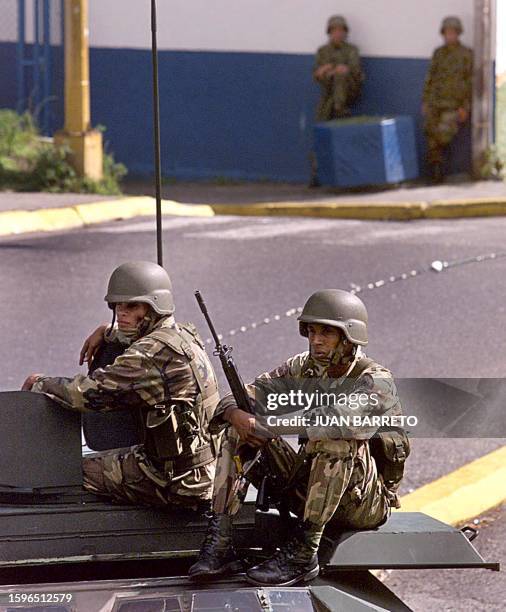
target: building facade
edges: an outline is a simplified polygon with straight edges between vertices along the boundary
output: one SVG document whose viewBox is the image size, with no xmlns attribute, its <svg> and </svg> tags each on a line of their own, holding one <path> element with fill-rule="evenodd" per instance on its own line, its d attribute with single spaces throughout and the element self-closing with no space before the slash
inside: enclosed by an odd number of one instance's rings
<svg viewBox="0 0 506 612">
<path fill-rule="evenodd" d="M 184 179 L 220 178 L 303 182 L 307 180 L 315 110 L 319 92 L 311 74 L 315 50 L 326 41 L 325 24 L 330 14 L 344 14 L 350 26 L 349 40 L 360 48 L 366 77 L 362 95 L 353 114 L 382 115 L 412 115 L 416 122 L 419 154 L 424 155 L 421 109 L 423 83 L 432 52 L 442 42 L 438 31 L 443 16 L 457 14 L 464 23 L 463 43 L 473 47 L 474 0 L 362 0 L 358 3 L 351 0 L 191 0 L 158 0 L 158 26 L 163 175 Z M 137 0 L 89 0 L 92 121 L 107 128 L 105 139 L 118 161 L 124 162 L 132 174 L 151 174 L 153 169 L 150 3 Z M 0 107 L 19 105 L 19 69 L 19 27 L 8 33 L 0 27 L 0 70 L 1 74 Z M 51 32 L 52 74 L 51 129 L 62 126 L 62 65 L 57 24 Z M 454 144 L 454 171 L 467 171 L 470 164 L 470 129 L 463 130 Z M 34 0 L 27 0 L 27 49 L 32 42 Z M 52 6 L 52 19 L 57 23 L 58 0 L 47 0 Z M 34 83 L 26 78 L 25 97 Z M 1 4 L 17 5 L 16 0 L 0 0 Z"/>
</svg>

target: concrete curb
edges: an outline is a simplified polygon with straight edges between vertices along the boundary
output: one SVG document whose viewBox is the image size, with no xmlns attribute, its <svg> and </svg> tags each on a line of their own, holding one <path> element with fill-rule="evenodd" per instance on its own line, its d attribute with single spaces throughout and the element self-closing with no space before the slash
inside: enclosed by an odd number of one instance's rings
<svg viewBox="0 0 506 612">
<path fill-rule="evenodd" d="M 425 216 L 428 218 L 449 218 L 470 217 L 493 216 L 502 216 L 506 215 L 506 197 L 500 198 L 494 198 L 467 199 L 457 200 L 437 200 L 428 205 Z"/>
<path fill-rule="evenodd" d="M 34 232 L 46 232 L 83 227 L 99 223 L 128 219 L 140 216 L 155 216 L 155 202 L 152 197 L 132 197 L 86 204 L 81 204 L 64 207 L 41 209 L 30 211 L 19 210 L 0 212 L 0 236 L 13 235 Z M 213 216 L 214 212 L 208 205 L 195 205 L 181 204 L 173 201 L 165 200 L 162 203 L 162 214 L 167 215 L 192 216 Z"/>
<path fill-rule="evenodd" d="M 458 525 L 481 514 L 502 503 L 506 500 L 506 445 L 467 464 L 456 470 L 428 484 L 401 498 L 402 508 L 398 511 L 411 512 L 422 512 L 449 524 Z"/>
<path fill-rule="evenodd" d="M 188 204 L 167 200 L 162 200 L 162 214 L 167 215 L 209 217 L 217 215 L 246 216 L 280 216 L 380 220 L 407 220 L 429 218 L 452 218 L 506 215 L 506 197 L 463 200 L 441 200 L 430 202 L 335 202 L 328 200 L 310 203 L 306 202 L 271 202 L 247 204 Z M 70 206 L 29 211 L 21 210 L 13 210 L 0 213 L 0 236 L 13 235 L 34 232 L 45 232 L 84 227 L 94 224 L 143 216 L 153 216 L 155 212 L 155 200 L 147 196 L 139 196 Z"/>
<path fill-rule="evenodd" d="M 327 201 L 310 203 L 306 202 L 270 202 L 240 205 L 228 204 L 216 204 L 210 205 L 216 214 L 242 215 L 249 216 L 296 216 L 374 220 L 406 220 L 428 218 L 449 218 L 495 216 L 501 216 L 506 215 L 506 197 L 501 197 L 461 200 L 436 200 L 429 202 L 338 202 Z"/>
<path fill-rule="evenodd" d="M 228 204 L 215 204 L 211 205 L 214 212 L 219 215 L 258 216 L 293 216 L 327 218 L 362 219 L 367 220 L 407 220 L 423 218 L 426 203 L 400 202 L 369 202 L 363 203 L 341 202 L 330 202 L 296 202 L 260 203 L 240 205 Z"/>
</svg>

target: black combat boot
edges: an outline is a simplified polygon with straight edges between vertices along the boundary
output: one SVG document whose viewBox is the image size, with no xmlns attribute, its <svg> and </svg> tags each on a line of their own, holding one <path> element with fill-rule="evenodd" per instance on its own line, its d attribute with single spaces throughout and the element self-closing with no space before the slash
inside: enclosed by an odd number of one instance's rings
<svg viewBox="0 0 506 612">
<path fill-rule="evenodd" d="M 203 580 L 221 576 L 225 574 L 231 574 L 239 572 L 243 570 L 243 564 L 237 557 L 234 549 L 232 545 L 232 521 L 230 516 L 223 514 L 217 514 L 213 513 L 209 522 L 206 535 L 200 550 L 198 560 L 190 568 L 188 572 L 189 577 L 196 580 Z"/>
<path fill-rule="evenodd" d="M 319 568 L 317 552 L 322 532 L 322 528 L 306 523 L 301 526 L 298 534 L 283 546 L 269 559 L 247 571 L 246 575 L 248 582 L 256 585 L 271 586 L 290 586 L 302 581 L 308 581 L 313 579 L 319 574 Z"/>
</svg>

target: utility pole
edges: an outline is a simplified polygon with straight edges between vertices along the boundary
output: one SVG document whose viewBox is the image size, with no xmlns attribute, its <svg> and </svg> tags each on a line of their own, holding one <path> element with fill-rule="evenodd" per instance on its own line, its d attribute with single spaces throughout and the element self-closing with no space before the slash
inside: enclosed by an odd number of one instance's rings
<svg viewBox="0 0 506 612">
<path fill-rule="evenodd" d="M 494 141 L 493 132 L 493 89 L 494 85 L 493 78 L 492 47 L 492 0 L 475 0 L 474 7 L 474 65 L 472 119 L 472 149 L 473 171 L 474 176 L 479 177 L 485 154 Z"/>
<path fill-rule="evenodd" d="M 65 80 L 65 120 L 64 129 L 55 134 L 55 143 L 60 145 L 65 144 L 71 149 L 70 161 L 78 174 L 98 181 L 103 175 L 103 158 L 102 135 L 99 131 L 91 129 L 90 111 L 89 50 L 88 6 L 88 0 L 64 0 L 64 17 Z"/>
</svg>

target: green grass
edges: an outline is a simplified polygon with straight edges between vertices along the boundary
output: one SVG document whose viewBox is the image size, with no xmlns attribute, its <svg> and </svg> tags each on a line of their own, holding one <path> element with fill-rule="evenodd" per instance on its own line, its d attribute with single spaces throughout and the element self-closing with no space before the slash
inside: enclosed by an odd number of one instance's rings
<svg viewBox="0 0 506 612">
<path fill-rule="evenodd" d="M 62 147 L 56 147 L 50 140 L 42 138 L 32 117 L 27 113 L 20 115 L 9 109 L 0 109 L 0 189 L 8 189 L 18 191 L 81 192 L 107 195 L 121 193 L 119 181 L 126 173 L 126 168 L 121 164 L 116 163 L 112 155 L 104 152 L 103 160 L 103 179 L 96 181 L 78 176 L 68 160 L 69 151 Z"/>
</svg>

